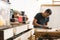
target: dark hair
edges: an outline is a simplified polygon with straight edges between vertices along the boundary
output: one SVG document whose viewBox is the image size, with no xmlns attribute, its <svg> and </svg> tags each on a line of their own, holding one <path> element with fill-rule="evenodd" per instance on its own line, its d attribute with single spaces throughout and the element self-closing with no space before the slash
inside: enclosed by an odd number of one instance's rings
<svg viewBox="0 0 60 40">
<path fill-rule="evenodd" d="M 50 9 L 46 9 L 45 12 L 49 13 L 51 15 L 52 14 L 52 10 Z"/>
</svg>

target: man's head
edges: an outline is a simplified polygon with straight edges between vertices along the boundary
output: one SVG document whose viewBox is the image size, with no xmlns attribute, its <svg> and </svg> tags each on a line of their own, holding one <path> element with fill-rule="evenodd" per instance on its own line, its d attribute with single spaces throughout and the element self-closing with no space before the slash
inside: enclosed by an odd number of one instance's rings
<svg viewBox="0 0 60 40">
<path fill-rule="evenodd" d="M 50 9 L 46 9 L 44 13 L 44 17 L 47 17 L 52 14 L 52 10 Z"/>
</svg>

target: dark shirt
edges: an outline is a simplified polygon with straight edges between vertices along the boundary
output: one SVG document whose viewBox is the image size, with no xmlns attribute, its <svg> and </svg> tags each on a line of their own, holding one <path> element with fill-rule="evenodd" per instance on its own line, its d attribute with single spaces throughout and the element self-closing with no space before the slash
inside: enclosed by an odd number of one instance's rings
<svg viewBox="0 0 60 40">
<path fill-rule="evenodd" d="M 49 17 L 46 18 L 42 16 L 42 13 L 38 13 L 34 18 L 37 19 L 37 23 L 43 25 L 49 21 Z M 34 27 L 36 27 L 35 25 Z"/>
</svg>

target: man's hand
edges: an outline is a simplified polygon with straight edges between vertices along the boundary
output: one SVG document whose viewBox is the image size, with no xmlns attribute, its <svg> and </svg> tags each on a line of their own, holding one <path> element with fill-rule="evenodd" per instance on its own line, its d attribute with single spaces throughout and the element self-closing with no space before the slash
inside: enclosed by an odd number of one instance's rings
<svg viewBox="0 0 60 40">
<path fill-rule="evenodd" d="M 43 25 L 43 27 L 47 27 L 47 25 Z"/>
<path fill-rule="evenodd" d="M 43 27 L 44 29 L 48 29 L 47 25 L 43 25 Z"/>
</svg>

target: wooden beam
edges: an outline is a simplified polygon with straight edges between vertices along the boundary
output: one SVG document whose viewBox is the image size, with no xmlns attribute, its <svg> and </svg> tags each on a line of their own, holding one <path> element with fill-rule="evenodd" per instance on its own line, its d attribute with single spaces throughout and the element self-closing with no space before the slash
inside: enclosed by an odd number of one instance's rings
<svg viewBox="0 0 60 40">
<path fill-rule="evenodd" d="M 52 1 L 55 2 L 60 2 L 60 1 Z"/>
<path fill-rule="evenodd" d="M 60 4 L 43 4 L 40 6 L 60 6 Z"/>
<path fill-rule="evenodd" d="M 54 0 L 52 0 L 52 4 L 54 4 Z"/>
</svg>

